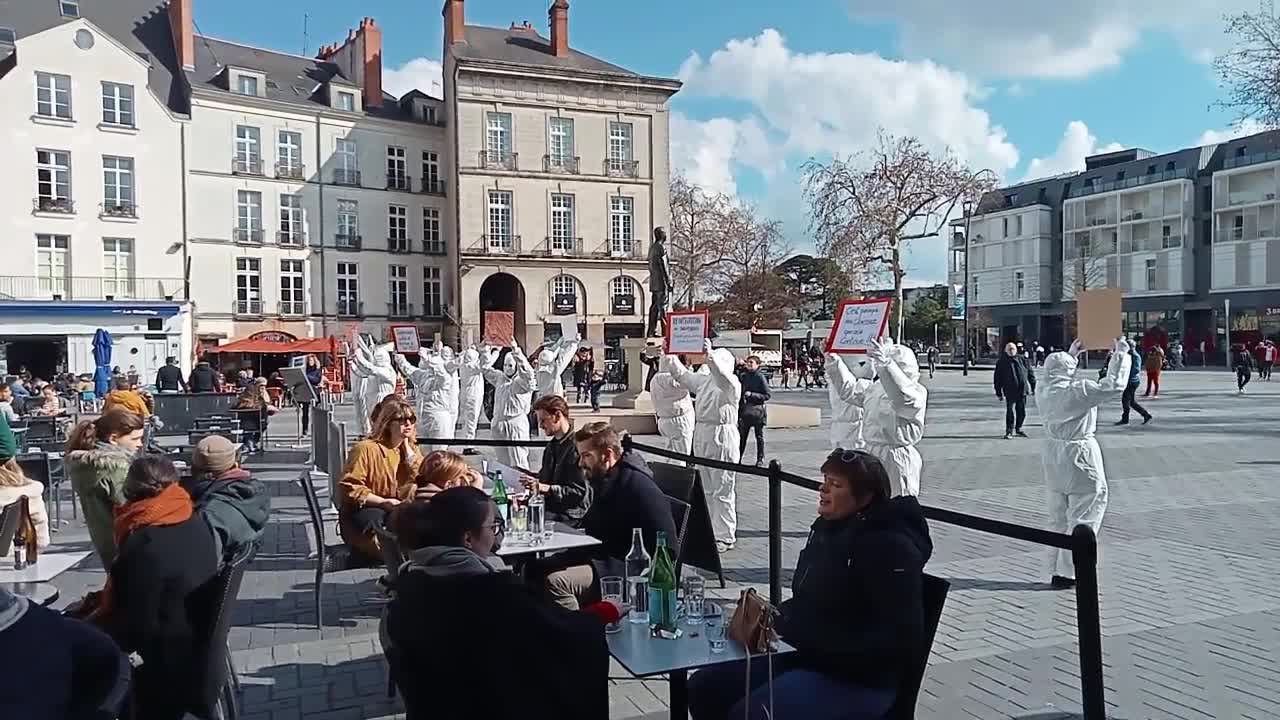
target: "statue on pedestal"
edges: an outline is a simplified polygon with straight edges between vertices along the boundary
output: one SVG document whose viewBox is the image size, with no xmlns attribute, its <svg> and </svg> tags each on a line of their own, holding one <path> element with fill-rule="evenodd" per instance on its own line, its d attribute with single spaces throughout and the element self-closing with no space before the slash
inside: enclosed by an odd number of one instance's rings
<svg viewBox="0 0 1280 720">
<path fill-rule="evenodd" d="M 649 337 L 661 335 L 665 336 L 665 317 L 670 308 L 670 296 L 673 291 L 673 285 L 669 262 L 665 244 L 667 237 L 664 228 L 658 227 L 653 230 L 653 239 L 648 252 L 650 307 L 646 332 Z"/>
</svg>

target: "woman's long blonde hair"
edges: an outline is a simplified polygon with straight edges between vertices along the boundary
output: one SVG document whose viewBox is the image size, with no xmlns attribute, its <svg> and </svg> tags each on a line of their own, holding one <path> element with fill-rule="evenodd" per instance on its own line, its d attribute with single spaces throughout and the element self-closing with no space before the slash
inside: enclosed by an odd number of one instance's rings
<svg viewBox="0 0 1280 720">
<path fill-rule="evenodd" d="M 389 395 L 377 404 L 371 418 L 372 426 L 369 438 L 382 442 L 387 442 L 392 425 L 398 423 L 402 417 L 409 416 L 417 423 L 417 415 L 412 405 L 401 397 L 393 395 Z M 416 451 L 416 431 L 405 437 Z"/>
<path fill-rule="evenodd" d="M 460 454 L 450 451 L 433 451 L 426 456 L 419 467 L 415 483 L 419 487 L 433 485 L 442 489 L 467 485 L 476 486 L 479 481 L 479 476 Z"/>
</svg>

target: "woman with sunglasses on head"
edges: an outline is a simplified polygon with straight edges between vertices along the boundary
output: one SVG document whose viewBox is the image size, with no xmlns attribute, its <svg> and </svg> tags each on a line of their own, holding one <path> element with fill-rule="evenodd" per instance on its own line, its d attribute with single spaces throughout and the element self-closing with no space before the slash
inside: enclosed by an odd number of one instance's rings
<svg viewBox="0 0 1280 720">
<path fill-rule="evenodd" d="M 696 672 L 690 680 L 690 707 L 694 720 L 723 720 L 747 717 L 753 720 L 879 720 L 890 710 L 902 677 L 924 641 L 923 569 L 933 549 L 922 509 L 914 496 L 891 497 L 891 480 L 881 461 L 867 452 L 835 449 L 823 464 L 818 513 L 792 579 L 792 598 L 782 604 L 776 626 L 781 638 L 798 650 L 794 653 L 750 663 L 749 694 L 742 696 L 748 667 L 744 660 Z"/>
<path fill-rule="evenodd" d="M 381 549 L 376 530 L 386 526 L 389 513 L 401 503 L 413 497 L 416 489 L 414 479 L 422 457 L 416 446 L 415 437 L 417 418 L 412 406 L 402 398 L 390 396 L 379 403 L 373 416 L 372 432 L 368 438 L 355 444 L 351 449 L 337 490 L 340 530 L 347 545 L 372 560 L 381 561 Z"/>
</svg>

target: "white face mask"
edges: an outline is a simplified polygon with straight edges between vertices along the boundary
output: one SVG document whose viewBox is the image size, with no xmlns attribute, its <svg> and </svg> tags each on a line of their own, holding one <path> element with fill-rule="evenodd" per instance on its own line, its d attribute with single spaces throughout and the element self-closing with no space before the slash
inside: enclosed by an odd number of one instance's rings
<svg viewBox="0 0 1280 720">
<path fill-rule="evenodd" d="M 516 372 L 516 362 L 512 356 L 508 355 L 505 360 L 503 369 L 505 375 L 509 378 L 514 376 Z"/>
</svg>

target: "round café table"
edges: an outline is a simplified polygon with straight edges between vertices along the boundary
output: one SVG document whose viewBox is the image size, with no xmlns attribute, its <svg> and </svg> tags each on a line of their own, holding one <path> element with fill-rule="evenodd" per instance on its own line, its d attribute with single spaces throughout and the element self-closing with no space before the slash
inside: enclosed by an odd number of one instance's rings
<svg viewBox="0 0 1280 720">
<path fill-rule="evenodd" d="M 30 601 L 42 606 L 48 606 L 59 600 L 59 592 L 57 588 L 49 583 L 23 582 L 11 582 L 1 584 L 8 591 L 13 594 L 25 597 Z"/>
</svg>

